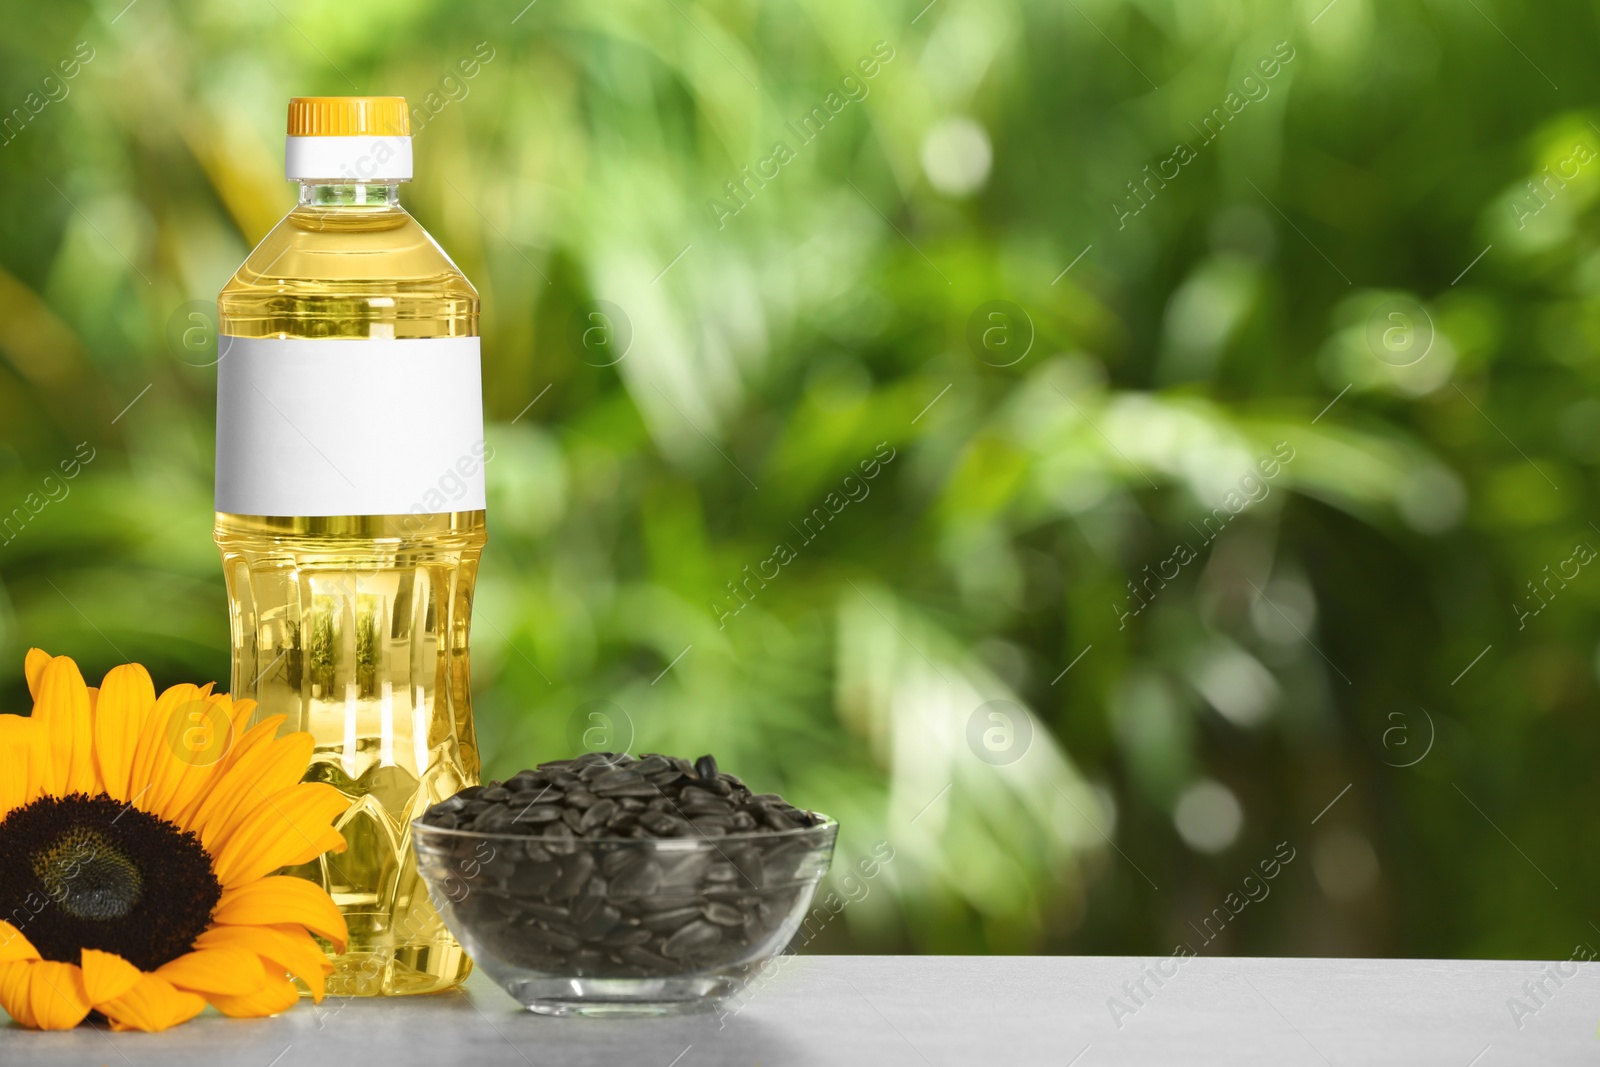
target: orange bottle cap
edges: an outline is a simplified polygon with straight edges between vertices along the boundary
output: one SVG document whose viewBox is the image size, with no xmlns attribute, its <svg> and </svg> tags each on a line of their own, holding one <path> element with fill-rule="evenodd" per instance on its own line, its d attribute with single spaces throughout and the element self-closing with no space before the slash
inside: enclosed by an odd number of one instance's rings
<svg viewBox="0 0 1600 1067">
<path fill-rule="evenodd" d="M 288 136 L 410 136 L 409 112 L 404 98 L 397 96 L 349 96 L 345 97 L 297 97 L 290 100 L 288 111 L 287 132 Z"/>
</svg>

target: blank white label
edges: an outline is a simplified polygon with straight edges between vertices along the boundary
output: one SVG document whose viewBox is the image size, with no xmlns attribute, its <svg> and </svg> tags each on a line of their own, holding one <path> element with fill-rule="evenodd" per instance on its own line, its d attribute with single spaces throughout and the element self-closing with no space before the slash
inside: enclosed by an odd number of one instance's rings
<svg viewBox="0 0 1600 1067">
<path fill-rule="evenodd" d="M 222 336 L 219 349 L 215 503 L 218 512 L 270 516 L 426 514 L 484 509 L 485 501 L 480 345 L 477 337 L 414 339 L 256 339 Z"/>
</svg>

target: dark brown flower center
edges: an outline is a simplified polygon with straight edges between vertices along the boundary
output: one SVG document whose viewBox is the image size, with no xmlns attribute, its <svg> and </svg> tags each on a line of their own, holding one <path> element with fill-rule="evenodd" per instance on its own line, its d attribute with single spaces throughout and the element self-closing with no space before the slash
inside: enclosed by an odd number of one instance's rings
<svg viewBox="0 0 1600 1067">
<path fill-rule="evenodd" d="M 147 972 L 191 950 L 195 938 L 206 929 L 222 891 L 212 871 L 211 859 L 194 834 L 107 796 L 43 797 L 11 812 L 0 823 L 0 918 L 18 928 L 46 959 L 77 963 L 84 947 L 114 952 Z"/>
<path fill-rule="evenodd" d="M 109 920 L 125 918 L 143 896 L 144 884 L 139 868 L 99 831 L 78 826 L 58 839 L 55 844 L 33 856 L 33 870 L 49 898 L 70 914 L 80 919 Z"/>
</svg>

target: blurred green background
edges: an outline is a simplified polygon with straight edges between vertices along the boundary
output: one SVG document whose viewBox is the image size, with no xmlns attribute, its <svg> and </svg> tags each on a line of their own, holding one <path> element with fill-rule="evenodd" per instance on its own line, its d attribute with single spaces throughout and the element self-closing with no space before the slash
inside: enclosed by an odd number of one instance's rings
<svg viewBox="0 0 1600 1067">
<path fill-rule="evenodd" d="M 488 772 L 566 755 L 592 722 L 632 733 L 634 751 L 711 752 L 752 783 L 841 817 L 841 867 L 886 840 L 896 855 L 812 945 L 833 951 L 1218 953 L 1556 957 L 1600 936 L 1599 873 L 1584 830 L 1595 805 L 1600 470 L 1598 18 L 1593 3 L 1430 0 L 935 0 L 699 0 L 371 5 L 69 2 L 9 8 L 0 73 L 0 507 L 0 657 L 8 706 L 25 707 L 21 657 L 30 644 L 77 656 L 89 675 L 136 658 L 163 683 L 228 678 L 228 621 L 211 526 L 215 293 L 294 197 L 281 178 L 284 107 L 291 94 L 403 94 L 421 110 L 408 203 L 483 294 L 491 536 L 474 619 L 474 675 Z"/>
</svg>

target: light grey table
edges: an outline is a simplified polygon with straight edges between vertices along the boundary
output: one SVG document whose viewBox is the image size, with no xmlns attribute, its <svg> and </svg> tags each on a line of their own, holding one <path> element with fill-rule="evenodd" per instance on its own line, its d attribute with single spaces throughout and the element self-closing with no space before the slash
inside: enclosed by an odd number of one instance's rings
<svg viewBox="0 0 1600 1067">
<path fill-rule="evenodd" d="M 161 1035 L 111 1034 L 89 1027 L 52 1035 L 0 1028 L 0 1065 L 60 1064 L 81 1067 L 185 1067 L 189 1065 L 410 1067 L 604 1065 L 608 1067 L 701 1067 L 709 1064 L 898 1067 L 1174 1065 L 1379 1065 L 1485 1067 L 1600 1063 L 1600 966 L 1509 961 L 1457 961 L 1197 958 L 1181 962 L 1115 957 L 786 957 L 763 986 L 719 1014 L 653 1019 L 557 1019 L 527 1014 L 480 973 L 462 991 L 417 998 L 307 1002 L 276 1019 L 241 1022 L 208 1015 Z"/>
</svg>

